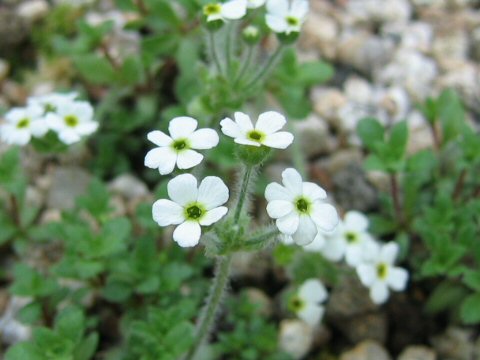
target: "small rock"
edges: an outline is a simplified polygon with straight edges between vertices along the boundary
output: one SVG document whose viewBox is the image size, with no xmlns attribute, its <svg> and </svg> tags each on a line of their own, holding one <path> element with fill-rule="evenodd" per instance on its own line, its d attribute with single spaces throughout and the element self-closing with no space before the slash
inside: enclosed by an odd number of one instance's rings
<svg viewBox="0 0 480 360">
<path fill-rule="evenodd" d="M 49 8 L 49 4 L 44 0 L 29 0 L 31 1 L 26 1 L 20 4 L 17 9 L 17 14 L 22 18 L 30 22 L 34 22 L 40 20 L 48 14 Z"/>
<path fill-rule="evenodd" d="M 3 55 L 3 51 L 10 50 L 24 41 L 28 35 L 29 31 L 29 28 L 25 20 L 21 18 L 12 10 L 8 8 L 4 7 L 0 7 L 0 51 Z"/>
<path fill-rule="evenodd" d="M 143 198 L 149 194 L 148 187 L 140 180 L 134 176 L 130 174 L 124 174 L 119 176 L 110 182 L 109 187 L 111 191 L 119 194 L 128 199 Z"/>
<path fill-rule="evenodd" d="M 268 317 L 271 316 L 273 309 L 273 304 L 271 299 L 261 290 L 257 288 L 248 288 L 244 290 L 250 303 L 255 304 L 258 308 L 258 314 Z"/>
<path fill-rule="evenodd" d="M 290 355 L 295 359 L 300 359 L 306 355 L 310 350 L 313 343 L 313 329 L 302 321 L 294 319 L 295 320 L 283 320 L 280 324 L 279 345 L 281 349 Z"/>
<path fill-rule="evenodd" d="M 294 123 L 295 133 L 300 140 L 301 148 L 304 156 L 309 157 L 316 156 L 327 153 L 329 154 L 334 147 L 334 143 L 330 135 L 328 126 L 325 120 L 316 115 L 312 115 L 303 121 Z"/>
<path fill-rule="evenodd" d="M 303 49 L 316 49 L 320 55 L 321 54 L 323 58 L 332 59 L 336 56 L 336 49 L 338 34 L 339 32 L 338 25 L 332 17 L 317 13 L 311 13 L 307 18 L 307 20 L 302 30 L 302 35 L 300 39 L 300 44 Z"/>
<path fill-rule="evenodd" d="M 415 346 L 410 346 L 405 349 L 399 356 L 397 360 L 436 360 L 437 358 L 435 352 L 431 349 L 425 346 L 417 345 L 413 345 Z"/>
<path fill-rule="evenodd" d="M 358 148 L 350 148 L 348 149 L 341 149 L 333 153 L 332 155 L 325 159 L 323 159 L 314 164 L 314 167 L 318 167 L 323 168 L 332 176 L 338 173 L 344 169 L 348 166 L 353 163 L 357 164 L 361 164 L 363 160 L 363 156 L 361 152 Z"/>
<path fill-rule="evenodd" d="M 327 121 L 331 122 L 337 117 L 338 111 L 348 102 L 345 96 L 340 90 L 333 88 L 329 88 L 317 87 L 311 90 L 311 98 L 314 108 L 315 112 L 321 117 L 326 119 Z"/>
<path fill-rule="evenodd" d="M 336 325 L 339 329 L 348 339 L 352 343 L 357 343 L 366 340 L 374 340 L 384 344 L 388 335 L 388 320 L 385 313 L 378 311 L 352 317 L 344 320 L 336 322 Z"/>
<path fill-rule="evenodd" d="M 474 359 L 475 352 L 475 348 L 473 332 L 470 330 L 457 327 L 450 327 L 444 334 L 437 336 L 432 339 L 432 345 L 439 357 L 443 359 L 456 360 Z"/>
<path fill-rule="evenodd" d="M 0 89 L 6 99 L 11 103 L 19 105 L 23 105 L 26 101 L 28 94 L 25 88 L 18 83 L 7 79 L 2 83 L 2 87 Z"/>
<path fill-rule="evenodd" d="M 46 209 L 42 214 L 40 218 L 40 224 L 44 224 L 61 221 L 62 217 L 61 211 L 57 209 Z"/>
<path fill-rule="evenodd" d="M 44 197 L 41 191 L 38 189 L 34 187 L 30 186 L 27 187 L 26 196 L 26 202 L 28 205 L 32 205 L 35 207 L 40 207 L 43 205 L 44 201 Z"/>
<path fill-rule="evenodd" d="M 1 342 L 10 345 L 14 344 L 21 341 L 25 341 L 29 339 L 31 335 L 31 327 L 25 325 L 14 319 L 19 310 L 29 303 L 31 301 L 27 298 L 23 298 L 14 296 L 11 297 L 5 310 L 0 318 L 0 332 Z"/>
<path fill-rule="evenodd" d="M 385 349 L 379 344 L 377 342 L 368 340 L 361 343 L 351 350 L 342 354 L 340 357 L 340 360 L 390 360 L 391 358 Z"/>
<path fill-rule="evenodd" d="M 90 181 L 90 175 L 83 169 L 76 167 L 64 167 L 55 169 L 52 175 L 52 185 L 49 191 L 47 201 L 48 207 L 52 208 L 61 209 L 63 210 L 73 208 L 77 197 L 84 194 Z"/>
<path fill-rule="evenodd" d="M 232 262 L 232 277 L 244 277 L 257 280 L 259 281 L 265 278 L 267 272 L 270 266 L 270 261 L 268 257 L 265 253 L 261 252 L 237 252 L 233 255 Z"/>
</svg>

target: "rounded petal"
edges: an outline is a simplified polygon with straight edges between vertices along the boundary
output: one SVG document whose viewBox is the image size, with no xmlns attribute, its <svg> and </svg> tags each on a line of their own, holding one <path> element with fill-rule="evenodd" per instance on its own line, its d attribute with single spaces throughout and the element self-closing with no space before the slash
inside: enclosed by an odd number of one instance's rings
<svg viewBox="0 0 480 360">
<path fill-rule="evenodd" d="M 292 236 L 288 235 L 281 234 L 279 237 L 280 242 L 281 242 L 286 245 L 293 245 L 294 243 Z"/>
<path fill-rule="evenodd" d="M 277 33 L 282 33 L 287 32 L 287 31 L 289 27 L 287 22 L 284 17 L 282 17 L 270 14 L 266 14 L 266 23 L 268 27 L 272 30 Z"/>
<path fill-rule="evenodd" d="M 375 266 L 370 264 L 360 264 L 360 265 L 356 267 L 356 271 L 359 278 L 363 285 L 369 287 L 373 285 L 373 284 L 377 279 L 377 274 Z"/>
<path fill-rule="evenodd" d="M 316 200 L 313 204 L 313 210 L 312 208 L 311 218 L 320 229 L 326 232 L 330 232 L 334 230 L 338 224 L 339 220 L 338 215 L 336 209 L 332 205 L 324 203 Z"/>
<path fill-rule="evenodd" d="M 179 169 L 189 169 L 199 164 L 203 159 L 203 155 L 193 150 L 184 150 L 177 154 L 177 165 Z"/>
<path fill-rule="evenodd" d="M 325 246 L 321 249 L 323 256 L 329 260 L 334 261 L 340 261 L 345 254 L 346 248 L 346 242 L 342 238 L 336 237 L 331 237 L 327 239 Z"/>
<path fill-rule="evenodd" d="M 228 208 L 223 206 L 212 209 L 211 210 L 210 209 L 200 221 L 200 225 L 205 226 L 209 226 L 218 221 L 228 212 Z"/>
<path fill-rule="evenodd" d="M 299 318 L 312 327 L 316 326 L 321 320 L 323 317 L 325 311 L 323 306 L 318 305 L 314 304 L 306 304 L 305 307 L 300 310 L 297 314 Z"/>
<path fill-rule="evenodd" d="M 161 148 L 156 148 L 149 151 L 146 156 L 144 162 L 144 166 L 154 169 L 159 169 L 161 174 L 164 175 L 172 172 L 175 166 L 176 162 L 177 156 L 171 149 L 167 147 Z"/>
<path fill-rule="evenodd" d="M 184 213 L 182 207 L 176 203 L 170 200 L 164 199 L 160 199 L 155 202 L 152 207 L 152 216 L 155 222 L 156 222 L 161 226 L 176 225 L 181 223 L 185 221 Z"/>
<path fill-rule="evenodd" d="M 276 224 L 280 232 L 287 235 L 293 235 L 297 230 L 299 226 L 299 215 L 294 212 L 291 212 L 291 213 L 283 217 L 276 220 Z"/>
<path fill-rule="evenodd" d="M 287 17 L 289 8 L 289 4 L 288 0 L 268 0 L 266 5 L 268 13 L 276 15 L 280 17 Z"/>
<path fill-rule="evenodd" d="M 215 131 L 211 129 L 206 128 L 204 129 L 200 129 L 194 132 L 189 136 L 189 140 L 191 148 L 196 149 L 209 149 L 213 148 L 218 145 L 219 139 L 218 135 Z"/>
<path fill-rule="evenodd" d="M 58 135 L 59 139 L 64 143 L 68 145 L 70 145 L 77 142 L 81 140 L 81 136 L 74 131 L 69 129 L 63 129 Z"/>
<path fill-rule="evenodd" d="M 310 217 L 304 215 L 299 217 L 299 223 L 297 231 L 292 235 L 295 243 L 302 246 L 312 243 L 318 233 L 317 227 Z"/>
<path fill-rule="evenodd" d="M 294 199 L 294 197 L 289 190 L 288 190 L 283 186 L 279 184 L 274 182 L 267 185 L 265 192 L 265 197 L 267 201 L 282 200 L 288 201 L 292 202 Z"/>
<path fill-rule="evenodd" d="M 254 128 L 266 134 L 272 134 L 278 131 L 286 124 L 286 120 L 284 116 L 277 112 L 273 111 L 269 111 L 261 114 L 260 115 Z"/>
<path fill-rule="evenodd" d="M 263 145 L 273 148 L 280 149 L 285 149 L 293 142 L 294 138 L 293 134 L 292 134 L 288 132 L 278 132 L 276 133 L 267 135 L 263 141 Z"/>
<path fill-rule="evenodd" d="M 225 19 L 234 20 L 242 18 L 246 14 L 247 8 L 247 0 L 232 0 L 222 4 L 221 14 Z"/>
<path fill-rule="evenodd" d="M 198 222 L 192 221 L 185 221 L 176 228 L 173 233 L 173 239 L 177 242 L 179 246 L 184 247 L 192 247 L 198 244 L 201 234 L 201 228 Z"/>
<path fill-rule="evenodd" d="M 261 145 L 260 143 L 253 141 L 250 140 L 245 137 L 239 137 L 234 139 L 234 142 L 242 145 L 253 146 L 260 147 Z"/>
<path fill-rule="evenodd" d="M 249 131 L 254 129 L 253 124 L 250 118 L 247 114 L 240 112 L 235 112 L 234 116 L 235 120 L 235 121 L 238 125 L 242 133 L 245 134 Z"/>
<path fill-rule="evenodd" d="M 197 180 L 193 175 L 189 174 L 183 174 L 177 176 L 168 182 L 167 187 L 168 194 L 171 199 L 179 205 L 184 206 L 190 203 L 197 201 L 198 194 L 197 185 Z"/>
<path fill-rule="evenodd" d="M 345 254 L 345 260 L 348 265 L 352 267 L 356 267 L 360 265 L 360 264 L 364 262 L 364 253 L 362 250 L 362 246 L 361 246 L 357 244 L 352 244 L 347 246 Z"/>
<path fill-rule="evenodd" d="M 172 139 L 184 138 L 188 138 L 190 134 L 194 132 L 198 125 L 198 121 L 193 118 L 185 116 L 177 117 L 171 120 L 169 124 L 169 132 Z"/>
<path fill-rule="evenodd" d="M 284 186 L 295 196 L 297 196 L 302 195 L 303 185 L 301 175 L 294 169 L 292 168 L 288 168 L 282 172 L 282 181 Z"/>
<path fill-rule="evenodd" d="M 277 219 L 287 215 L 291 212 L 293 211 L 294 207 L 292 203 L 293 202 L 282 200 L 273 200 L 268 203 L 267 208 L 267 212 L 270 217 L 274 219 Z"/>
<path fill-rule="evenodd" d="M 399 246 L 397 243 L 393 242 L 389 242 L 381 247 L 379 256 L 381 260 L 389 264 L 393 264 L 395 261 L 398 255 L 399 250 Z"/>
<path fill-rule="evenodd" d="M 198 202 L 205 206 L 207 210 L 210 210 L 224 204 L 228 201 L 229 195 L 229 189 L 225 184 L 219 177 L 213 176 L 209 176 L 204 178 L 199 187 L 198 194 Z"/>
<path fill-rule="evenodd" d="M 345 214 L 344 221 L 345 227 L 349 230 L 351 230 L 357 232 L 363 232 L 367 230 L 368 228 L 369 223 L 368 219 L 365 215 L 360 212 L 356 211 L 350 211 Z"/>
<path fill-rule="evenodd" d="M 311 182 L 303 182 L 302 189 L 303 195 L 312 201 L 327 199 L 327 194 L 325 190 L 323 188 L 316 184 Z"/>
<path fill-rule="evenodd" d="M 46 121 L 42 119 L 43 120 L 38 120 L 32 121 L 30 128 L 31 130 L 31 134 L 36 137 L 41 137 L 45 135 L 48 131 L 49 129 L 48 125 Z"/>
<path fill-rule="evenodd" d="M 307 0 L 294 0 L 291 5 L 290 12 L 291 15 L 299 19 L 304 19 L 304 18 L 307 14 L 309 9 L 309 5 Z"/>
<path fill-rule="evenodd" d="M 299 290 L 299 297 L 307 302 L 313 303 L 317 303 L 317 304 L 326 300 L 328 295 L 326 290 L 323 284 L 317 279 L 307 279 L 301 286 Z"/>
<path fill-rule="evenodd" d="M 265 4 L 266 0 L 248 0 L 248 2 L 247 7 L 251 9 L 259 8 Z"/>
<path fill-rule="evenodd" d="M 387 283 L 393 290 L 398 291 L 403 291 L 406 287 L 408 279 L 408 273 L 405 269 L 398 267 L 391 267 L 388 272 L 387 278 L 386 281 Z"/>
<path fill-rule="evenodd" d="M 173 141 L 173 139 L 164 133 L 158 130 L 154 130 L 156 131 L 152 131 L 147 134 L 147 139 L 156 145 L 161 147 L 165 146 L 169 146 Z"/>
<path fill-rule="evenodd" d="M 227 136 L 234 138 L 241 137 L 239 136 L 244 136 L 244 134 L 241 129 L 239 125 L 231 119 L 229 118 L 224 118 L 220 123 L 221 127 L 221 131 Z"/>
<path fill-rule="evenodd" d="M 370 296 L 372 300 L 375 304 L 381 304 L 385 302 L 388 299 L 389 293 L 386 283 L 379 281 L 378 281 L 374 283 L 370 289 Z"/>
<path fill-rule="evenodd" d="M 312 252 L 320 252 L 325 246 L 327 242 L 327 241 L 324 234 L 319 231 L 315 237 L 312 243 L 308 244 L 303 247 L 305 251 Z"/>
<path fill-rule="evenodd" d="M 75 128 L 78 134 L 82 135 L 83 136 L 89 135 L 93 133 L 98 130 L 99 124 L 99 123 L 92 121 L 88 121 L 81 123 Z"/>
</svg>

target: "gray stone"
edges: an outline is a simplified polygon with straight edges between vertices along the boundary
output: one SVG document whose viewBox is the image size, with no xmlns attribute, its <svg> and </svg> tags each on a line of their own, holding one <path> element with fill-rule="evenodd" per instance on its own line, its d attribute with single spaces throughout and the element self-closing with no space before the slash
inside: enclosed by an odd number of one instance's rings
<svg viewBox="0 0 480 360">
<path fill-rule="evenodd" d="M 288 319 L 282 321 L 280 324 L 279 344 L 281 349 L 290 355 L 295 359 L 301 359 L 309 352 L 313 343 L 313 329 L 308 325 L 302 321 L 294 319 Z"/>
<path fill-rule="evenodd" d="M 391 358 L 387 351 L 379 344 L 374 341 L 364 341 L 351 350 L 344 353 L 340 356 L 340 360 L 390 360 Z"/>
<path fill-rule="evenodd" d="M 83 169 L 76 167 L 64 167 L 55 169 L 52 175 L 52 184 L 47 197 L 47 203 L 49 207 L 59 209 L 69 209 L 74 207 L 75 203 L 75 199 L 79 196 L 84 194 L 90 181 L 90 175 Z"/>
<path fill-rule="evenodd" d="M 257 306 L 257 310 L 260 315 L 268 317 L 272 315 L 273 307 L 273 303 L 271 299 L 261 290 L 257 288 L 248 288 L 244 290 L 249 301 L 253 304 Z"/>
<path fill-rule="evenodd" d="M 47 1 L 43 0 L 30 0 L 21 3 L 17 8 L 17 14 L 22 18 L 29 22 L 33 22 L 37 21 L 41 19 L 47 15 L 49 10 L 49 5 Z"/>
<path fill-rule="evenodd" d="M 327 122 L 323 119 L 316 115 L 311 115 L 305 120 L 294 123 L 294 133 L 297 137 L 296 141 L 299 142 L 304 156 L 308 157 L 315 156 L 331 152 L 334 146 L 334 144 L 330 135 Z M 292 147 L 288 147 L 290 152 Z"/>
<path fill-rule="evenodd" d="M 351 343 L 357 343 L 366 340 L 375 340 L 382 344 L 386 341 L 388 333 L 388 320 L 385 313 L 378 311 L 351 317 L 351 318 L 336 322 L 336 325 Z"/>
<path fill-rule="evenodd" d="M 432 345 L 438 355 L 441 359 L 458 360 L 475 359 L 475 350 L 474 335 L 472 330 L 458 327 L 449 327 L 444 334 L 437 336 L 432 339 Z"/>
<path fill-rule="evenodd" d="M 397 360 L 436 360 L 437 358 L 435 352 L 431 349 L 425 346 L 419 345 L 414 345 L 406 348 L 399 356 Z"/>
<path fill-rule="evenodd" d="M 128 199 L 134 199 L 144 197 L 148 195 L 149 193 L 147 186 L 140 180 L 134 176 L 130 174 L 124 174 L 119 176 L 110 182 L 109 187 L 110 190 Z"/>
<path fill-rule="evenodd" d="M 0 4 L 0 54 L 4 51 L 10 50 L 24 41 L 27 37 L 29 32 L 29 28 L 25 20 L 18 16 L 15 11 L 6 7 L 2 7 Z"/>
</svg>

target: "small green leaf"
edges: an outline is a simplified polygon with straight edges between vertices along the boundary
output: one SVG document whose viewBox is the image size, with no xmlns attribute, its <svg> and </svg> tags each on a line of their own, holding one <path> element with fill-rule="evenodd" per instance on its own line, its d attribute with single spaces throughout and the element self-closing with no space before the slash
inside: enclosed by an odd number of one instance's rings
<svg viewBox="0 0 480 360">
<path fill-rule="evenodd" d="M 375 150 L 378 143 L 384 142 L 384 128 L 377 119 L 373 118 L 363 118 L 358 124 L 357 128 L 357 132 L 364 145 L 371 151 Z"/>
<path fill-rule="evenodd" d="M 480 293 L 475 293 L 466 298 L 463 302 L 460 309 L 460 314 L 462 319 L 464 323 L 469 324 L 475 324 L 480 322 Z"/>
</svg>

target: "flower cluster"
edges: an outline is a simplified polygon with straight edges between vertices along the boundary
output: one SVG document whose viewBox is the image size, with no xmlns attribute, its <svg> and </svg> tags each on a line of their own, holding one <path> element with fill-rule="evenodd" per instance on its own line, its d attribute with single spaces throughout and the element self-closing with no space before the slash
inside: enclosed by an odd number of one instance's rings
<svg viewBox="0 0 480 360">
<path fill-rule="evenodd" d="M 94 121 L 94 112 L 92 107 L 89 102 L 76 100 L 77 94 L 73 93 L 65 94 L 55 93 L 47 95 L 29 98 L 26 107 L 18 108 L 14 108 L 5 114 L 5 119 L 4 123 L 0 124 L 0 139 L 8 144 L 21 145 L 26 145 L 34 138 L 42 138 L 51 130 L 63 144 L 69 145 L 78 142 L 84 137 L 91 134 L 97 130 L 98 126 L 98 122 Z"/>
<path fill-rule="evenodd" d="M 288 308 L 299 317 L 299 318 L 312 327 L 317 325 L 321 320 L 325 310 L 322 304 L 328 297 L 327 291 L 322 283 L 317 279 L 308 279 L 299 287 L 297 292 L 290 297 L 288 304 Z"/>
</svg>

